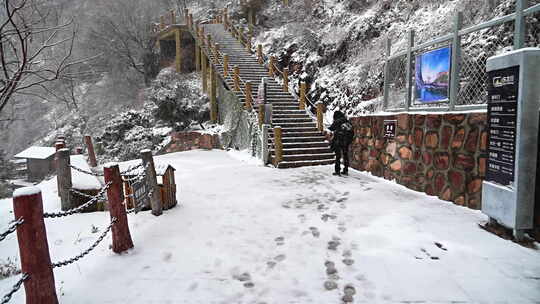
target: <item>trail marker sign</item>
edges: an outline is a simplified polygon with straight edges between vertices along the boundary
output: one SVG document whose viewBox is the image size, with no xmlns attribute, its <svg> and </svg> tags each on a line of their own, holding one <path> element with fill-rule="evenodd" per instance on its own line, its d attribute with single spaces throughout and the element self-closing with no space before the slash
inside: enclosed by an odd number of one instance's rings
<svg viewBox="0 0 540 304">
<path fill-rule="evenodd" d="M 488 82 L 488 155 L 486 175 L 482 189 L 482 211 L 490 217 L 490 221 L 494 221 L 514 230 L 515 239 L 523 239 L 525 230 L 533 228 L 538 141 L 540 96 L 540 48 L 526 48 L 489 58 L 487 62 Z"/>
</svg>

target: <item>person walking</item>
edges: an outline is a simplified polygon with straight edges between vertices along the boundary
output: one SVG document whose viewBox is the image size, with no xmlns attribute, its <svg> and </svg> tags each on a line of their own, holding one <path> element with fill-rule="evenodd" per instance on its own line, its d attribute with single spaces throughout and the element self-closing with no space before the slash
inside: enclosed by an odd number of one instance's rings
<svg viewBox="0 0 540 304">
<path fill-rule="evenodd" d="M 333 136 L 331 144 L 331 149 L 335 152 L 336 156 L 335 165 L 335 171 L 332 175 L 340 176 L 341 174 L 348 175 L 349 159 L 348 151 L 353 139 L 354 133 L 352 125 L 345 115 L 345 114 L 340 111 L 335 111 L 333 117 L 334 121 L 333 122 L 329 129 L 333 132 Z M 340 173 L 341 167 L 341 159 L 342 155 L 344 160 L 344 169 Z"/>
</svg>

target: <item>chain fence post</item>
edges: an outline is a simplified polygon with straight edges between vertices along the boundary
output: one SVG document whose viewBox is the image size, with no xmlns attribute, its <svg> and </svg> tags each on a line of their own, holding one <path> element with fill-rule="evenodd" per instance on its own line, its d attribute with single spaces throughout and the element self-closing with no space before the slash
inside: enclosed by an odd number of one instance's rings
<svg viewBox="0 0 540 304">
<path fill-rule="evenodd" d="M 149 187 L 153 194 L 150 199 L 150 203 L 153 215 L 158 216 L 162 214 L 162 206 L 160 196 L 160 189 L 157 183 L 157 179 L 153 157 L 151 151 L 147 149 L 140 151 L 143 165 L 146 170 L 146 179 Z"/>
<path fill-rule="evenodd" d="M 316 106 L 316 110 L 317 124 L 317 128 L 319 132 L 323 132 L 324 128 L 323 115 L 323 109 L 324 105 L 323 102 L 319 101 L 315 104 Z"/>
<path fill-rule="evenodd" d="M 85 135 L 84 137 L 85 143 L 87 147 L 88 154 L 90 165 L 91 167 L 95 167 L 97 166 L 97 162 L 94 148 L 92 138 L 90 135 Z"/>
<path fill-rule="evenodd" d="M 449 109 L 451 111 L 455 110 L 456 105 L 458 96 L 460 79 L 461 63 L 461 38 L 459 34 L 463 24 L 463 13 L 460 11 L 455 14 L 454 24 L 452 46 L 450 84 Z"/>
<path fill-rule="evenodd" d="M 390 63 L 389 59 L 391 55 L 391 39 L 387 36 L 385 43 L 386 56 L 384 72 L 384 76 L 383 97 L 383 110 L 387 110 L 388 106 L 389 96 L 389 84 L 390 74 L 389 76 L 390 67 L 389 63 Z"/>
<path fill-rule="evenodd" d="M 126 207 L 124 203 L 123 184 L 118 164 L 113 163 L 104 167 L 104 178 L 106 183 L 111 183 L 107 191 L 107 196 L 109 204 L 109 209 L 111 220 L 116 218 L 116 222 L 112 226 L 112 250 L 116 253 L 121 253 L 133 247 L 133 244 L 129 229 L 126 211 Z"/>
<path fill-rule="evenodd" d="M 66 211 L 74 207 L 72 204 L 70 190 L 72 187 L 72 178 L 70 164 L 70 153 L 68 149 L 63 148 L 56 152 L 56 168 L 58 189 L 58 193 L 60 197 L 61 201 L 61 210 Z"/>
<path fill-rule="evenodd" d="M 514 50 L 520 49 L 524 47 L 525 40 L 526 26 L 526 21 L 523 12 L 528 6 L 528 0 L 516 0 L 516 6 L 515 23 L 514 46 Z"/>
<path fill-rule="evenodd" d="M 412 90 L 413 86 L 412 82 L 413 62 L 412 53 L 412 49 L 414 45 L 415 35 L 415 31 L 413 30 L 409 30 L 408 35 L 407 58 L 407 71 L 406 75 L 407 79 L 406 84 L 407 84 L 407 88 L 405 104 L 405 111 L 409 111 L 410 106 L 412 101 Z"/>
<path fill-rule="evenodd" d="M 263 124 L 262 127 L 262 155 L 263 165 L 269 164 L 268 163 L 269 149 L 268 149 L 269 129 L 269 125 L 267 124 Z"/>
<path fill-rule="evenodd" d="M 277 168 L 280 162 L 281 163 L 283 159 L 283 153 L 282 132 L 282 128 L 279 126 L 275 126 L 274 129 L 274 164 Z"/>
<path fill-rule="evenodd" d="M 211 122 L 213 123 L 217 123 L 218 119 L 218 115 L 217 110 L 218 110 L 217 103 L 217 79 L 216 72 L 217 72 L 214 66 L 210 65 L 210 106 Z"/>
<path fill-rule="evenodd" d="M 28 274 L 29 278 L 24 281 L 25 292 L 26 296 L 26 303 L 33 304 L 58 304 L 55 286 L 54 274 L 50 257 L 46 231 L 43 214 L 43 206 L 41 190 L 36 187 L 25 187 L 15 190 L 13 197 L 14 214 L 16 219 L 23 218 L 25 222 L 17 228 L 17 236 L 19 248 L 21 264 L 21 270 L 23 274 Z"/>
<path fill-rule="evenodd" d="M 284 92 L 288 92 L 288 87 L 289 81 L 288 76 L 289 72 L 287 67 L 283 68 L 283 90 Z"/>
</svg>

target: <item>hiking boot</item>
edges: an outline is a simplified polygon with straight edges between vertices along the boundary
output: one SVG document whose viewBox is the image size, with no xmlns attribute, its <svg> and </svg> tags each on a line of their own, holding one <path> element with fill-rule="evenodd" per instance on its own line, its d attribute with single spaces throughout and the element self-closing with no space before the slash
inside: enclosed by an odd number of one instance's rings
<svg viewBox="0 0 540 304">
<path fill-rule="evenodd" d="M 342 175 L 338 172 L 335 172 L 331 174 L 335 176 L 339 176 Z"/>
<path fill-rule="evenodd" d="M 349 171 L 345 170 L 340 173 L 343 175 L 347 175 L 348 177 L 348 172 Z"/>
</svg>

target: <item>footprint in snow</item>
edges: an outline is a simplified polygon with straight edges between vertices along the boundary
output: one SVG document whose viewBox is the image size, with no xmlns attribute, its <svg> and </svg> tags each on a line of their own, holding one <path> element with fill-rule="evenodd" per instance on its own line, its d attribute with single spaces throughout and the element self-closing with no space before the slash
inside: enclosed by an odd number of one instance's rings
<svg viewBox="0 0 540 304">
<path fill-rule="evenodd" d="M 447 248 L 445 246 L 438 242 L 434 242 L 435 245 L 442 250 L 447 251 Z"/>
<path fill-rule="evenodd" d="M 281 254 L 279 255 L 278 255 L 275 257 L 274 258 L 275 261 L 280 262 L 286 259 L 286 255 L 285 254 Z"/>
<path fill-rule="evenodd" d="M 318 238 L 319 238 L 320 234 L 320 232 L 317 227 L 311 227 L 308 229 L 310 229 L 313 236 L 313 237 Z"/>
<path fill-rule="evenodd" d="M 275 241 L 277 246 L 281 246 L 284 245 L 284 237 L 282 236 L 275 238 Z"/>
</svg>

